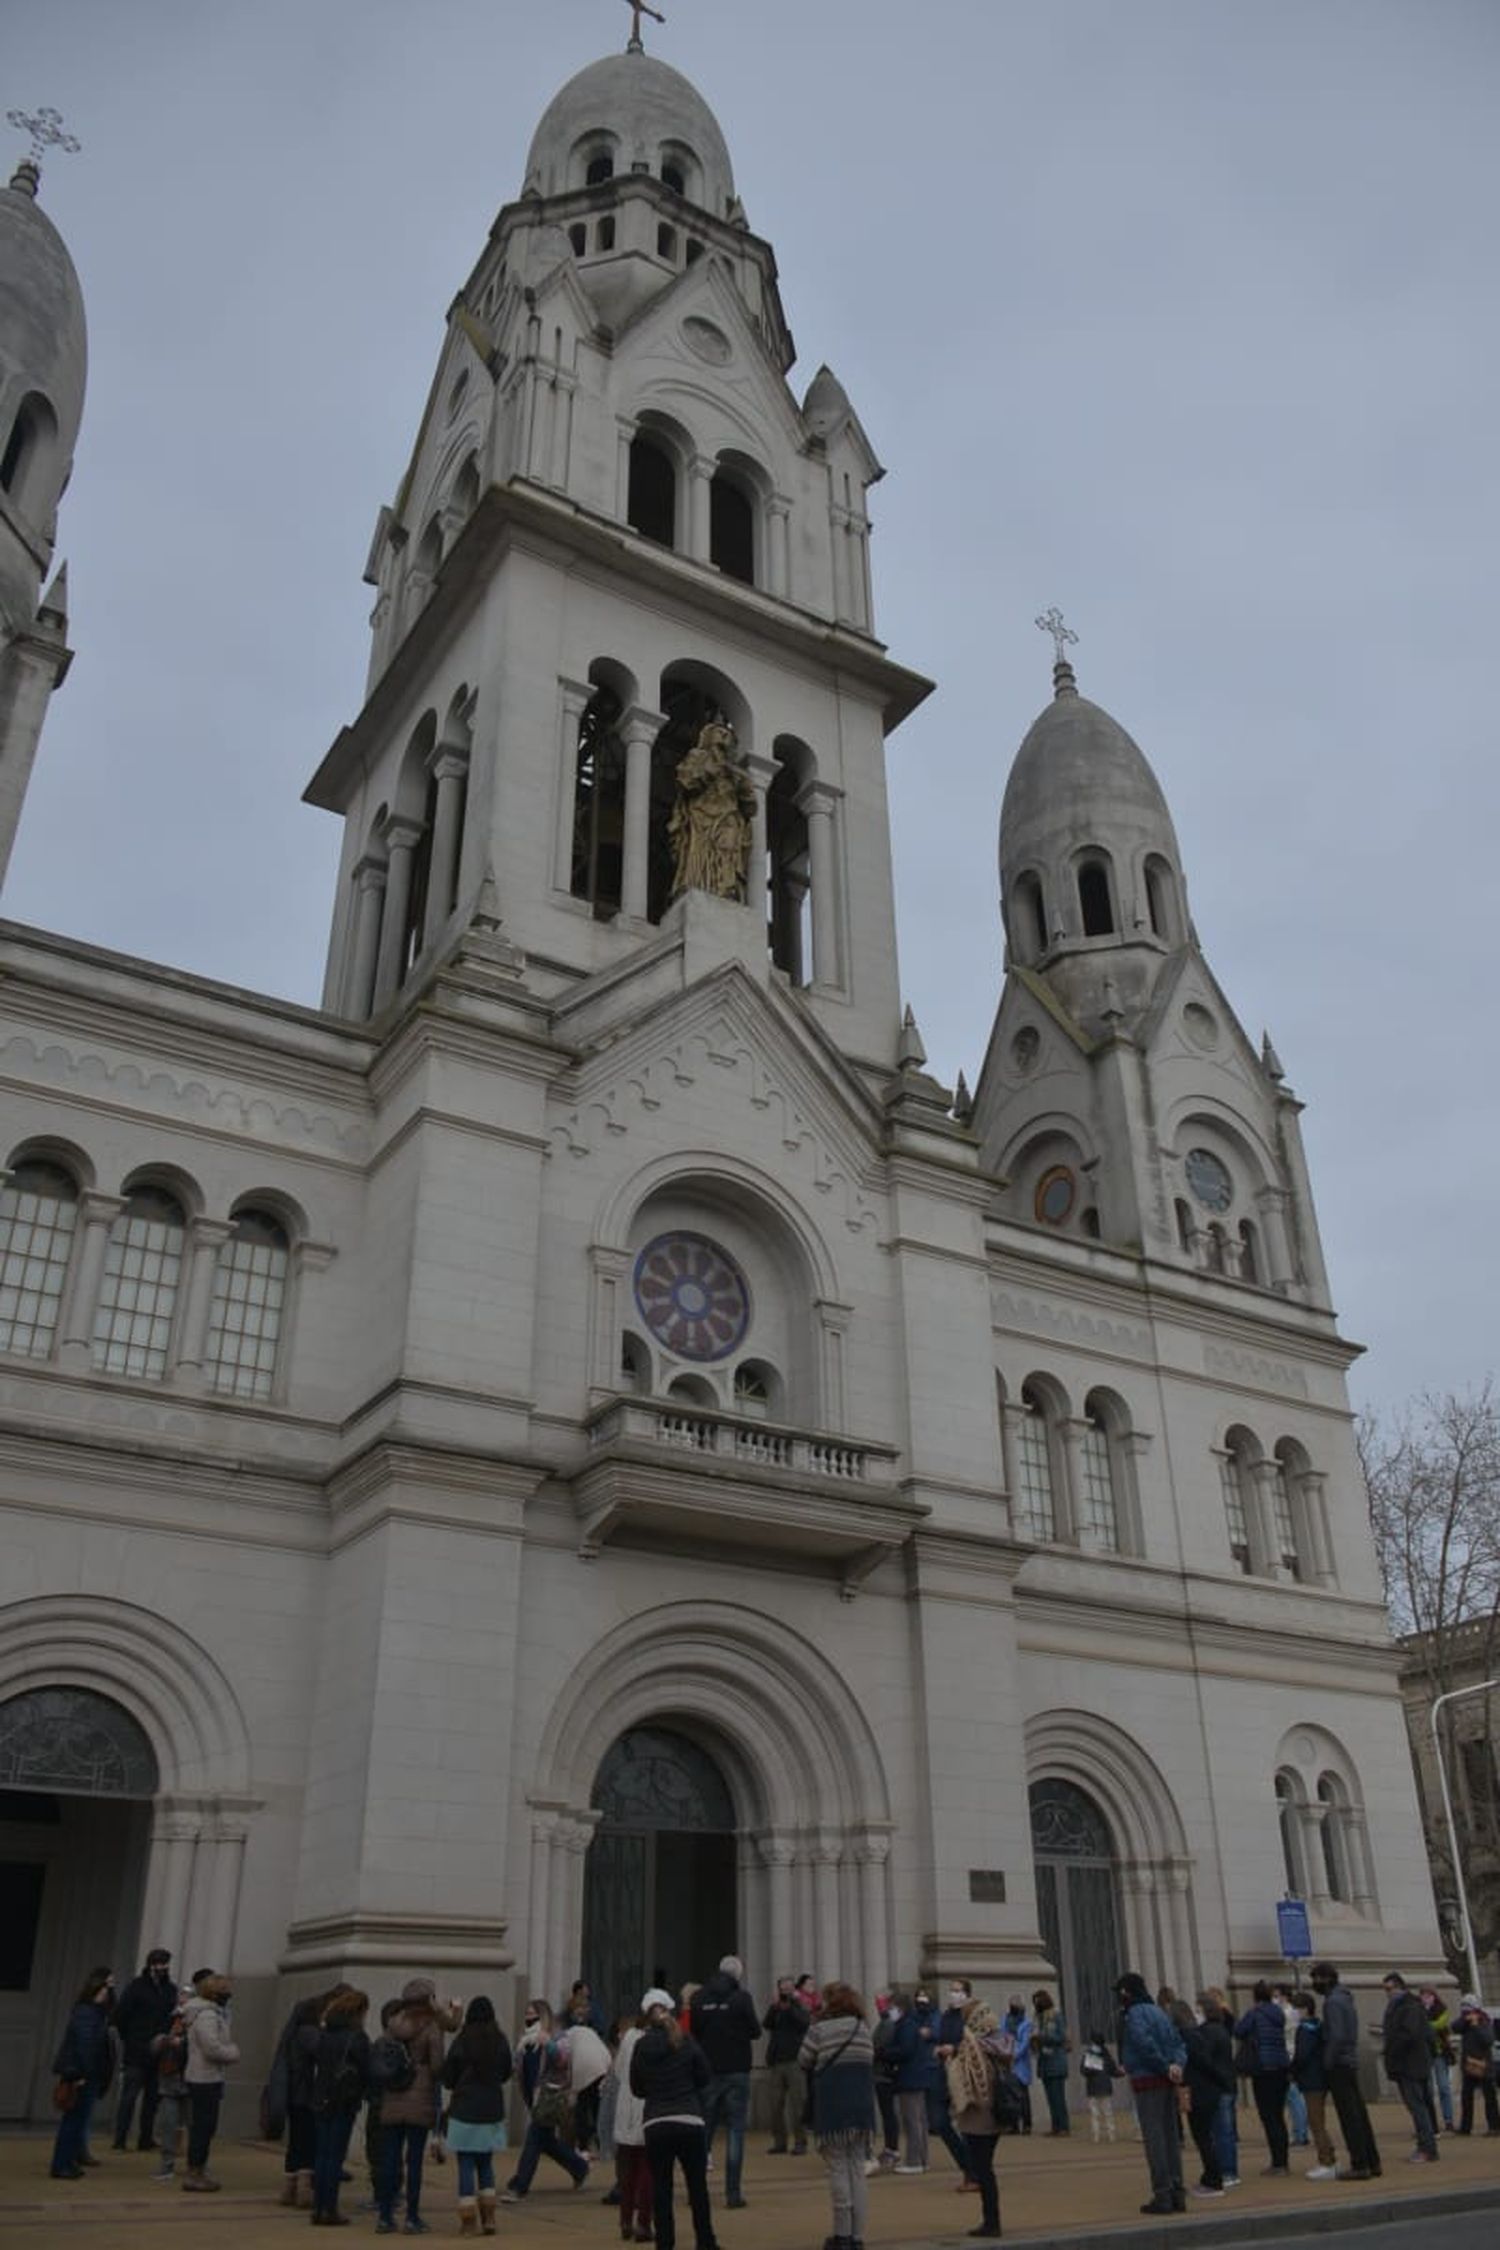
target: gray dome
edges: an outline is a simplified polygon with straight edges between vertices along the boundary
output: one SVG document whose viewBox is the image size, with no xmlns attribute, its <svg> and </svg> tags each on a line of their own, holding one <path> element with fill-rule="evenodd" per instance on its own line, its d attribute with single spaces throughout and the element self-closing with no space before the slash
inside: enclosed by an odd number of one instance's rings
<svg viewBox="0 0 1500 2250">
<path fill-rule="evenodd" d="M 683 167 L 687 198 L 718 217 L 726 217 L 735 193 L 729 155 L 718 123 L 698 92 L 682 74 L 644 51 L 631 50 L 595 61 L 570 79 L 552 99 L 536 130 L 528 156 L 525 190 L 551 196 L 583 185 L 588 155 L 603 145 L 611 147 L 616 176 L 640 169 L 660 178 L 664 152 L 692 160 Z"/>
<path fill-rule="evenodd" d="M 22 164 L 11 184 L 0 192 L 0 271 L 6 279 L 0 298 L 0 447 L 8 438 L 17 408 L 28 394 L 39 393 L 46 401 L 56 422 L 56 452 L 63 468 L 46 513 L 49 518 L 73 454 L 83 410 L 87 357 L 85 314 L 80 282 L 61 235 L 34 198 L 31 168 Z"/>
<path fill-rule="evenodd" d="M 1037 717 L 1022 742 L 1006 786 L 1000 821 L 1000 863 L 1002 888 L 1026 867 L 1055 868 L 1091 844 L 1128 858 L 1140 851 L 1158 851 L 1180 868 L 1175 831 L 1160 784 L 1143 752 L 1120 724 L 1098 705 L 1066 688 Z"/>
</svg>

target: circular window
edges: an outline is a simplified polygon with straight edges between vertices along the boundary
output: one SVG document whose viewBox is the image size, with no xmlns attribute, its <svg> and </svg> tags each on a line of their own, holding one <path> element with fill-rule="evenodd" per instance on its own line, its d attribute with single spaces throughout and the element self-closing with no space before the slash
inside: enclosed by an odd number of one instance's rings
<svg viewBox="0 0 1500 2250">
<path fill-rule="evenodd" d="M 736 1263 L 723 1248 L 704 1237 L 684 1230 L 656 1236 L 639 1254 L 634 1271 L 634 1299 L 651 1334 L 667 1349 L 682 1358 L 702 1362 L 718 1361 L 741 1345 L 748 1327 L 750 1308 L 747 1284 Z"/>
<path fill-rule="evenodd" d="M 1073 1209 L 1077 1190 L 1075 1175 L 1068 1167 L 1059 1165 L 1047 1170 L 1038 1183 L 1034 1200 L 1034 1212 L 1037 1220 L 1048 1225 L 1059 1226 L 1065 1223 Z"/>
<path fill-rule="evenodd" d="M 680 331 L 684 341 L 697 357 L 709 364 L 719 366 L 726 365 L 733 358 L 733 346 L 723 331 L 707 318 L 694 314 L 684 320 Z"/>
<path fill-rule="evenodd" d="M 1208 1008 L 1197 1002 L 1189 1002 L 1183 1010 L 1183 1026 L 1189 1038 L 1203 1051 L 1211 1051 L 1217 1047 L 1220 1037 L 1218 1022 Z"/>
<path fill-rule="evenodd" d="M 1189 1187 L 1199 1202 L 1212 1211 L 1222 1212 L 1228 1209 L 1233 1199 L 1233 1180 L 1227 1168 L 1217 1155 L 1207 1149 L 1197 1148 L 1189 1152 L 1185 1161 L 1185 1172 Z"/>
</svg>

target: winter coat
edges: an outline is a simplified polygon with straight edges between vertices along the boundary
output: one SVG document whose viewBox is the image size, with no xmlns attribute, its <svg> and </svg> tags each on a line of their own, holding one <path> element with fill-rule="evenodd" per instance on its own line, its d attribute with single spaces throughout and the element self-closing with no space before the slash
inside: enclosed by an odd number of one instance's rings
<svg viewBox="0 0 1500 2250">
<path fill-rule="evenodd" d="M 84 2000 L 72 2009 L 52 2066 L 54 2075 L 61 2079 L 90 2085 L 100 2094 L 107 2088 L 112 2072 L 108 2011 L 96 2002 Z"/>
<path fill-rule="evenodd" d="M 614 2140 L 617 2147 L 641 2147 L 644 2143 L 644 2105 L 641 2097 L 632 2090 L 630 2083 L 630 2063 L 636 2047 L 644 2035 L 643 2029 L 633 2027 L 622 2035 L 613 2066 L 618 2090 L 615 2109 Z"/>
<path fill-rule="evenodd" d="M 998 2034 L 1003 2052 L 1006 2038 L 1013 2042 L 1010 2057 L 1010 2073 L 1019 2086 L 1030 2088 L 1034 2072 L 1033 2042 L 1034 2028 L 1032 2020 L 1022 2012 L 1008 2011 L 1000 2025 Z"/>
<path fill-rule="evenodd" d="M 665 2029 L 655 2026 L 644 2032 L 631 2057 L 629 2076 L 630 2090 L 642 2099 L 644 2129 L 659 2120 L 702 2118 L 702 2095 L 712 2074 L 708 2058 L 693 2036 L 684 2036 L 674 2048 Z"/>
<path fill-rule="evenodd" d="M 223 2084 L 227 2066 L 240 2061 L 240 2050 L 231 2037 L 227 2013 L 218 2003 L 197 1994 L 181 2009 L 188 2042 L 188 2051 L 184 2076 L 188 2085 Z"/>
<path fill-rule="evenodd" d="M 442 2085 L 449 2090 L 448 2112 L 455 2121 L 478 2125 L 499 2124 L 505 2116 L 505 2087 L 512 2074 L 512 2053 L 506 2036 L 496 2025 L 475 2025 L 462 2028 L 443 2060 L 440 2073 Z M 387 2096 L 382 2099 L 382 2123 L 389 2122 L 386 2107 Z"/>
<path fill-rule="evenodd" d="M 811 2022 L 808 2011 L 797 2001 L 777 1999 L 768 2009 L 761 2024 L 768 2038 L 765 2060 L 768 2066 L 796 2059 Z"/>
<path fill-rule="evenodd" d="M 1141 2079 L 1165 2077 L 1173 2065 L 1184 2066 L 1187 2059 L 1185 2043 L 1166 2013 L 1152 2001 L 1134 2002 L 1123 2011 L 1120 2057 L 1125 2074 L 1134 2082 Z"/>
<path fill-rule="evenodd" d="M 117 2002 L 113 2022 L 127 2064 L 138 2066 L 150 2059 L 151 2042 L 169 2027 L 178 2005 L 178 1986 L 171 1976 L 159 1978 L 146 1971 L 132 1979 Z"/>
<path fill-rule="evenodd" d="M 314 2065 L 314 2109 L 321 2115 L 353 2114 L 362 2105 L 369 2087 L 370 2040 L 359 2024 L 341 2019 L 320 2029 Z"/>
<path fill-rule="evenodd" d="M 445 2049 L 444 2032 L 456 2029 L 463 2016 L 458 2007 L 441 2009 L 429 2003 L 415 2002 L 401 2009 L 385 2026 L 385 2035 L 403 2042 L 415 2068 L 411 2084 L 402 2090 L 383 2086 L 380 2098 L 381 2125 L 433 2126 L 439 2110 L 439 2084 Z"/>
<path fill-rule="evenodd" d="M 1337 2067 L 1352 2067 L 1358 2062 L 1359 2022 L 1354 2000 L 1346 1988 L 1339 1984 L 1331 1987 L 1322 1997 L 1322 2054 L 1325 2071 Z"/>
<path fill-rule="evenodd" d="M 1067 2078 L 1069 2070 L 1068 2052 L 1069 2038 L 1065 2017 L 1060 2009 L 1054 2007 L 1038 2015 L 1036 2019 L 1034 2043 L 1037 2056 L 1038 2074 L 1043 2081 Z"/>
<path fill-rule="evenodd" d="M 1495 2029 L 1491 2018 L 1482 2011 L 1465 2011 L 1459 2016 L 1458 2037 L 1461 2060 L 1481 2060 L 1486 2064 L 1489 2077 L 1494 2078 L 1494 2053 Z"/>
<path fill-rule="evenodd" d="M 1232 2042 L 1227 2028 L 1220 2018 L 1210 2017 L 1183 2036 L 1187 2054 L 1184 2076 L 1193 2108 L 1212 2108 L 1223 2095 L 1235 2093 L 1236 2079 Z"/>
<path fill-rule="evenodd" d="M 1304 2094 L 1328 2091 L 1328 2084 L 1323 2042 L 1323 2024 L 1315 2017 L 1302 2016 L 1295 2026 L 1295 2045 L 1291 2068 L 1293 2082 Z"/>
<path fill-rule="evenodd" d="M 749 2073 L 753 2063 L 752 2048 L 762 2030 L 751 1994 L 727 1972 L 720 1971 L 706 1981 L 692 1998 L 690 2013 L 692 2037 L 701 2047 L 714 2076 L 723 2076 Z"/>
<path fill-rule="evenodd" d="M 890 2050 L 895 2063 L 894 2085 L 898 2093 L 926 2092 L 938 2085 L 940 2069 L 937 2053 L 938 2011 L 929 2007 L 905 2012 L 897 2023 Z"/>
<path fill-rule="evenodd" d="M 1006 2062 L 993 2033 L 978 2035 L 966 2030 L 946 2068 L 946 2084 L 953 2126 L 961 2135 L 986 2136 L 996 2132 L 995 2089 Z"/>
<path fill-rule="evenodd" d="M 796 2058 L 810 2075 L 814 2138 L 820 2148 L 861 2145 L 868 2146 L 879 2126 L 875 2093 L 873 2036 L 860 2016 L 823 2016 L 807 2029 Z"/>
<path fill-rule="evenodd" d="M 1288 2065 L 1285 2011 L 1273 2001 L 1256 2002 L 1235 2025 L 1235 2038 L 1252 2041 L 1255 2055 L 1252 2076 L 1258 2076 L 1287 2071 Z"/>
<path fill-rule="evenodd" d="M 320 2034 L 316 2001 L 299 2005 L 288 2028 L 287 2045 L 287 2103 L 289 2108 L 311 2109 L 314 2104 L 314 2073 Z"/>
<path fill-rule="evenodd" d="M 1432 2049 L 1429 2025 L 1425 2010 L 1418 1996 L 1409 1990 L 1398 1990 L 1387 2003 L 1382 2028 L 1384 2069 L 1392 2079 L 1426 2080 L 1431 2070 Z"/>
</svg>

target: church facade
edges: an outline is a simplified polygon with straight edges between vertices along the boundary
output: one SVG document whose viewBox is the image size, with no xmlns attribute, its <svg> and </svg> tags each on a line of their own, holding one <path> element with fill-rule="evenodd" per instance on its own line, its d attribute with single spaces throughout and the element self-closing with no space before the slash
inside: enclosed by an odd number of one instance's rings
<svg viewBox="0 0 1500 2250">
<path fill-rule="evenodd" d="M 416 1972 L 511 2003 L 588 1973 L 607 2008 L 738 1950 L 759 1992 L 779 1973 L 969 1976 L 990 1992 L 1057 1978 L 1076 2021 L 1104 2020 L 1119 1967 L 1189 1990 L 1280 1969 L 1275 1903 L 1290 1887 L 1353 1982 L 1441 1966 L 1396 1670 L 1381 1603 L 1295 1098 L 1272 1051 L 1250 1045 L 1196 942 L 1172 819 L 1144 754 L 1059 664 L 1010 774 L 999 831 L 1008 967 L 974 1095 L 934 1080 L 898 989 L 884 741 L 930 690 L 875 638 L 868 499 L 881 468 L 845 390 L 825 366 L 799 396 L 771 248 L 750 229 L 717 121 L 685 79 L 634 43 L 562 88 L 451 312 L 409 461 L 370 548 L 374 643 L 365 698 L 306 791 L 344 833 L 321 1006 L 296 1006 L 11 924 L 0 925 L 0 1872 L 9 1950 L 0 1998 L 0 2115 L 38 2114 L 60 2006 L 91 1959 L 126 1967 L 150 1945 L 234 1971 L 248 2091 L 288 2000 L 345 1975 L 379 1994 Z M 0 248 L 24 284 L 0 324 L 0 842 L 8 849 L 67 631 L 51 546 L 84 392 L 78 280 L 23 167 L 0 201 Z"/>
</svg>

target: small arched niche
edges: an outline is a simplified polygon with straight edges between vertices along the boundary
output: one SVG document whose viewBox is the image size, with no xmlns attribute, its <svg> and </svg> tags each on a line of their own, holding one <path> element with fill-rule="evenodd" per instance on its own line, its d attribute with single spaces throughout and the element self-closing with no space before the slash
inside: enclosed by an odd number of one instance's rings
<svg viewBox="0 0 1500 2250">
<path fill-rule="evenodd" d="M 1113 871 L 1108 855 L 1096 849 L 1079 860 L 1075 868 L 1081 931 L 1085 938 L 1115 935 L 1118 929 L 1118 918 L 1114 894 Z"/>
</svg>

